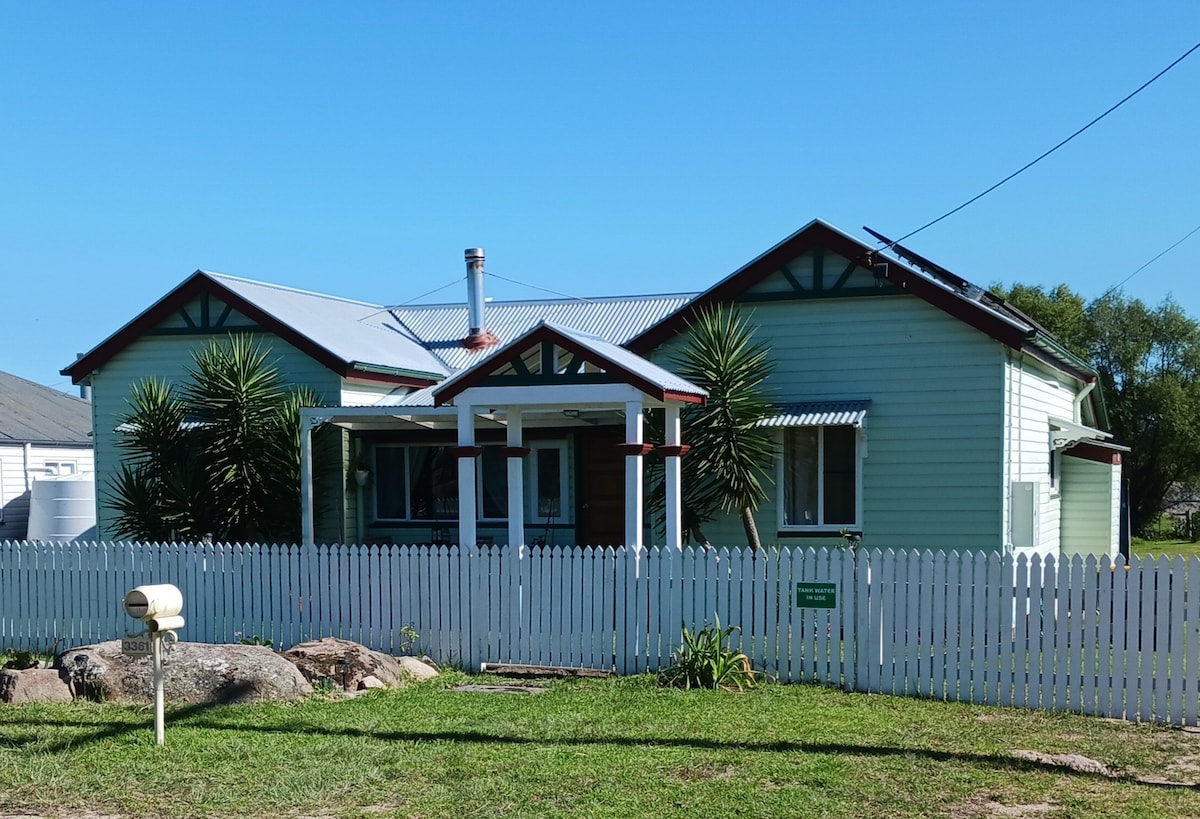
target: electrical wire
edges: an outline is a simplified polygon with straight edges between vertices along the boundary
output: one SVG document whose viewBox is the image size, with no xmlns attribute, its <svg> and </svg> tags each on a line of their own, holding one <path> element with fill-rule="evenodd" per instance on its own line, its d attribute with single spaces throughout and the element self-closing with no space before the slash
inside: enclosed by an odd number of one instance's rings
<svg viewBox="0 0 1200 819">
<path fill-rule="evenodd" d="M 574 300 L 587 302 L 592 300 L 568 294 L 542 287 L 530 284 L 502 276 L 490 271 L 486 275 L 522 286 L 570 299 Z"/>
<path fill-rule="evenodd" d="M 1199 224 L 1180 239 L 1155 256 L 1135 270 L 1120 281 L 1110 287 L 1099 296 L 1097 300 L 1101 300 L 1110 294 L 1122 288 L 1125 283 L 1126 283 L 1143 270 L 1184 242 L 1193 235 L 1200 231 L 1200 225 Z"/>
<path fill-rule="evenodd" d="M 445 284 L 427 292 L 414 297 L 393 307 L 405 306 L 453 286 L 465 279 L 465 276 L 455 279 Z"/>
<path fill-rule="evenodd" d="M 936 224 L 972 204 L 1035 165 L 1077 137 L 1134 97 L 1200 48 L 1199 41 L 1184 53 L 1132 92 L 1075 132 L 1019 169 L 970 199 L 935 219 L 904 235 L 887 246 L 888 249 Z"/>
</svg>

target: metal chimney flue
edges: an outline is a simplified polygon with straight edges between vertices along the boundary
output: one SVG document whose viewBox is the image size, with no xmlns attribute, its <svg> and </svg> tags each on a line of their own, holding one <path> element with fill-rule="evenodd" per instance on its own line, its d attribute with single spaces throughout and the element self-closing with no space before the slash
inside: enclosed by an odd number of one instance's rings
<svg viewBox="0 0 1200 819">
<path fill-rule="evenodd" d="M 487 348 L 498 343 L 498 339 L 486 329 L 485 320 L 484 271 L 484 250 L 480 248 L 467 248 L 464 253 L 467 270 L 468 292 L 468 308 L 469 330 L 468 335 L 462 342 L 465 347 L 472 350 Z"/>
<path fill-rule="evenodd" d="M 474 337 L 481 335 L 484 328 L 484 265 L 485 257 L 483 248 L 469 248 L 464 252 L 467 271 L 469 322 L 469 336 Z"/>
</svg>

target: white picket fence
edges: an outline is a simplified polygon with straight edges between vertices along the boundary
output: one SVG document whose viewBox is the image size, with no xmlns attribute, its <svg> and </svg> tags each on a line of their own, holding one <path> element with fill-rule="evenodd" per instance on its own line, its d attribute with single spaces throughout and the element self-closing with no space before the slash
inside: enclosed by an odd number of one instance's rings
<svg viewBox="0 0 1200 819">
<path fill-rule="evenodd" d="M 102 544 L 0 542 L 0 646 L 43 650 L 117 638 L 133 625 L 119 605 L 127 589 L 144 583 L 171 582 L 182 588 L 185 604 L 184 640 L 227 643 L 258 635 L 281 649 L 318 636 L 338 636 L 389 652 L 399 651 L 407 625 L 419 634 L 417 648 L 438 660 L 474 669 L 484 662 L 610 669 L 630 674 L 669 666 L 684 624 L 693 629 L 715 622 L 739 627 L 733 642 L 765 673 L 782 681 L 813 682 L 854 690 L 1085 713 L 1120 718 L 1196 726 L 1200 683 L 1200 561 L 1180 558 L 1112 565 L 1107 558 L 1045 560 L 943 552 L 811 550 L 600 549 L 568 547 L 291 546 Z M 798 607 L 798 586 L 825 592 Z"/>
</svg>

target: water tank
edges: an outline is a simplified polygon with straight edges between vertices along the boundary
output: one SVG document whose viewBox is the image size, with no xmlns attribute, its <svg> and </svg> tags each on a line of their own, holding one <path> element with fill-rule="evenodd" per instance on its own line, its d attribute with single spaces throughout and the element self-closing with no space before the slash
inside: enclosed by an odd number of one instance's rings
<svg viewBox="0 0 1200 819">
<path fill-rule="evenodd" d="M 46 541 L 94 540 L 96 536 L 95 482 L 93 473 L 42 477 L 34 481 L 31 488 L 27 540 Z"/>
</svg>

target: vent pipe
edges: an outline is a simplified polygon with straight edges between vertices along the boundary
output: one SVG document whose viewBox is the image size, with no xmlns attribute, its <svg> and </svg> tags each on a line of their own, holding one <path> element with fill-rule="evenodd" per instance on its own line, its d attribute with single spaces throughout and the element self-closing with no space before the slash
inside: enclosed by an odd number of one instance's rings
<svg viewBox="0 0 1200 819">
<path fill-rule="evenodd" d="M 498 339 L 486 329 L 484 311 L 485 306 L 484 287 L 484 250 L 480 248 L 467 248 L 464 253 L 467 268 L 469 328 L 468 336 L 462 342 L 465 347 L 471 350 L 483 349 L 498 344 Z"/>
<path fill-rule="evenodd" d="M 469 338 L 477 338 L 483 334 L 484 326 L 484 250 L 480 248 L 469 248 L 464 252 L 467 269 L 469 321 Z"/>
</svg>

